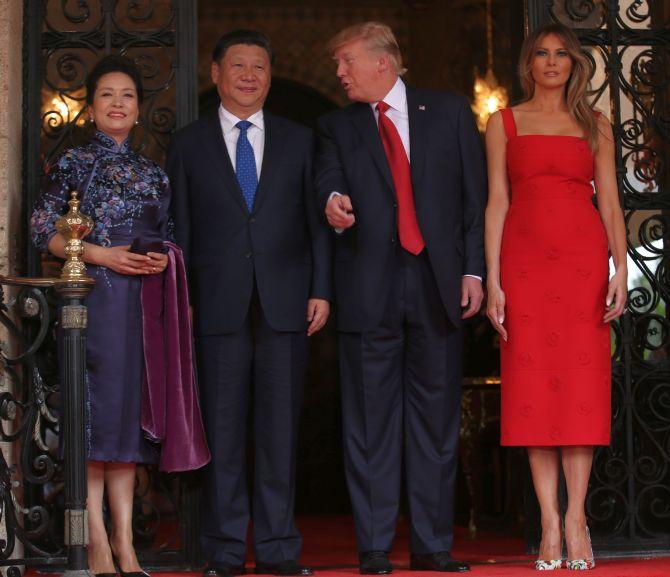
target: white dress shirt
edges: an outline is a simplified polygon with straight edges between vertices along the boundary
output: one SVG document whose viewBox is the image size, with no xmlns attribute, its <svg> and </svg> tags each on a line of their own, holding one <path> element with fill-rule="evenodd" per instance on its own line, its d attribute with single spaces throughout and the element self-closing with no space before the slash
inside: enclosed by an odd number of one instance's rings
<svg viewBox="0 0 670 577">
<path fill-rule="evenodd" d="M 408 159 L 410 159 L 410 148 L 409 125 L 408 106 L 406 94 L 406 87 L 403 81 L 398 77 L 397 81 L 387 95 L 382 100 L 391 107 L 386 111 L 386 115 L 392 122 L 395 126 L 399 134 Z M 377 109 L 378 102 L 370 103 L 378 124 L 379 113 Z"/>
<path fill-rule="evenodd" d="M 262 109 L 251 115 L 247 120 L 252 124 L 247 131 L 247 137 L 252 147 L 254 154 L 257 174 L 257 178 L 260 179 L 264 148 L 265 138 L 263 110 Z M 242 120 L 228 111 L 220 104 L 218 115 L 224 139 L 232 165 L 234 171 L 236 168 L 236 152 L 237 142 L 240 132 L 236 124 Z"/>
</svg>

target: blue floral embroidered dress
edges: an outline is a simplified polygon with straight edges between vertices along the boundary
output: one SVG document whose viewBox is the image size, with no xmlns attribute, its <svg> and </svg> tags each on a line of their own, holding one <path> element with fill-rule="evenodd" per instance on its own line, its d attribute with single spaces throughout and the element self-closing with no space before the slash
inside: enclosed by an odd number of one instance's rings
<svg viewBox="0 0 670 577">
<path fill-rule="evenodd" d="M 87 348 L 87 432 L 88 456 L 90 460 L 151 463 L 157 461 L 158 451 L 143 435 L 140 424 L 141 390 L 144 363 L 141 307 L 140 300 L 141 276 L 121 275 L 105 267 L 88 264 L 87 271 L 97 281 L 86 302 L 88 309 Z M 47 174 L 47 184 L 32 213 L 30 226 L 33 243 L 40 249 L 46 251 L 50 240 L 55 233 L 55 222 L 65 211 L 71 190 L 78 190 L 82 199 L 81 211 L 94 219 L 94 229 L 85 241 L 107 247 L 131 244 L 135 237 L 168 240 L 170 225 L 168 214 L 170 191 L 167 176 L 157 164 L 131 150 L 128 141 L 119 146 L 113 139 L 98 131 L 89 145 L 66 150 Z"/>
</svg>

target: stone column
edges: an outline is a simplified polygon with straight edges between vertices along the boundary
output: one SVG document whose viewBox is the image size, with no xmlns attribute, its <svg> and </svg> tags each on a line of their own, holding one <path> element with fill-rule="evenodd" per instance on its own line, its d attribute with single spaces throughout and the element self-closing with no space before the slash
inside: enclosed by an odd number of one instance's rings
<svg viewBox="0 0 670 577">
<path fill-rule="evenodd" d="M 21 221 L 21 197 L 22 185 L 21 181 L 22 127 L 22 2 L 18 0 L 0 0 L 0 274 L 12 274 L 17 271 L 24 231 Z"/>
<path fill-rule="evenodd" d="M 21 175 L 22 135 L 22 51 L 23 39 L 22 30 L 23 2 L 19 0 L 0 0 L 0 274 L 9 275 L 18 273 L 24 230 L 21 221 L 22 183 Z M 10 443 L 0 442 L 0 448 L 10 466 L 16 461 L 14 452 L 16 448 Z M 11 352 L 12 342 L 7 343 L 8 334 L 3 328 L 0 332 L 0 340 Z M 9 383 L 5 375 L 0 370 L 0 392 L 7 390 Z M 21 556 L 23 552 L 18 542 L 13 556 Z M 4 539 L 6 535 L 4 523 L 0 527 L 0 539 Z M 6 430 L 11 430 L 10 423 L 4 424 Z"/>
</svg>

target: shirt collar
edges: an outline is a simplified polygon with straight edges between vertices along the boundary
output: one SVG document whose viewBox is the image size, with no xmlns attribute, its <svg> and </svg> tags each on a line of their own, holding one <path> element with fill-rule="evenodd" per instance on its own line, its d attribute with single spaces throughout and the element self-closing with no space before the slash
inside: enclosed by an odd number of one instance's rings
<svg viewBox="0 0 670 577">
<path fill-rule="evenodd" d="M 404 115 L 407 115 L 408 108 L 407 104 L 406 87 L 403 81 L 398 77 L 395 84 L 383 99 L 383 101 L 389 105 L 393 109 Z M 374 101 L 371 105 L 374 112 L 378 103 Z"/>
<path fill-rule="evenodd" d="M 224 108 L 222 104 L 219 106 L 218 113 L 219 119 L 224 133 L 227 133 L 236 128 L 236 124 L 242 120 Z M 264 119 L 263 110 L 261 109 L 256 112 L 246 119 L 254 126 L 264 131 Z"/>
</svg>

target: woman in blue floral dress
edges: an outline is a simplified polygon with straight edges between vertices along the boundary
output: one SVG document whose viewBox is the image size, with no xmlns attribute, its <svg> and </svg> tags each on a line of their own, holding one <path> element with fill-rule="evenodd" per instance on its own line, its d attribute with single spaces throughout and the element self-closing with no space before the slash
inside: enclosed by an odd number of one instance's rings
<svg viewBox="0 0 670 577">
<path fill-rule="evenodd" d="M 45 190 L 37 202 L 31 220 L 32 240 L 37 247 L 63 258 L 64 238 L 55 230 L 55 221 L 63 214 L 71 190 L 80 191 L 81 211 L 95 219 L 95 228 L 85 243 L 84 261 L 88 263 L 88 273 L 97 281 L 86 303 L 89 309 L 87 335 L 87 444 L 88 454 L 89 568 L 95 574 L 116 574 L 112 554 L 117 557 L 121 573 L 135 573 L 134 577 L 142 577 L 132 542 L 132 506 L 136 463 L 151 463 L 157 460 L 157 450 L 143 435 L 140 424 L 141 392 L 144 359 L 140 295 L 142 275 L 162 274 L 169 260 L 161 250 L 162 241 L 168 239 L 170 226 L 168 215 L 170 192 L 166 175 L 158 165 L 130 149 L 128 137 L 138 118 L 142 96 L 141 77 L 133 62 L 121 56 L 107 56 L 98 63 L 87 80 L 87 99 L 91 121 L 95 122 L 97 131 L 90 144 L 65 151 L 50 169 Z M 113 530 L 108 541 L 101 508 L 106 484 Z M 138 237 L 150 251 L 143 255 L 130 251 L 130 244 Z"/>
</svg>

